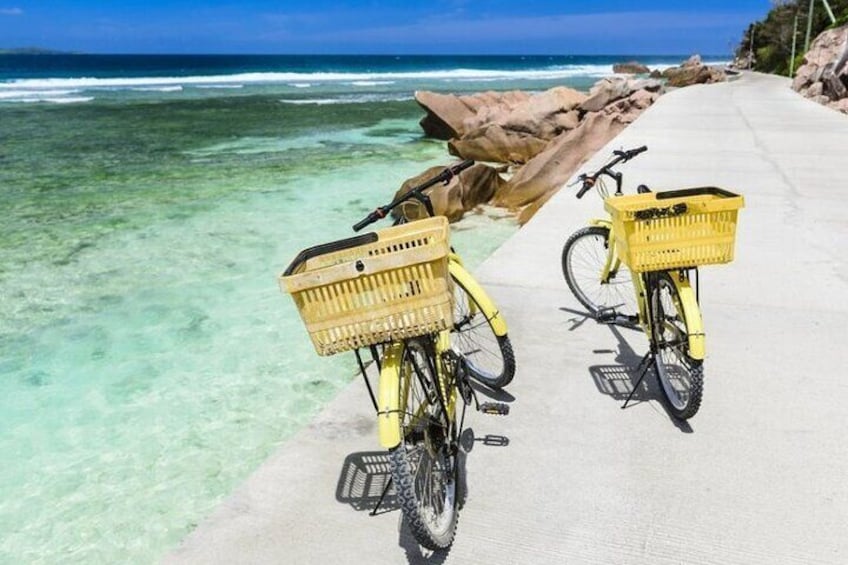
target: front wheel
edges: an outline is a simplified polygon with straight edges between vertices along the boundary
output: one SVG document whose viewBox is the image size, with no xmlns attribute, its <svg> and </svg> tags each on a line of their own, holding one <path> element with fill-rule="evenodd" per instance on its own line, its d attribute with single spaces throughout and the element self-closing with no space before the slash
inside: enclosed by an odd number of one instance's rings
<svg viewBox="0 0 848 565">
<path fill-rule="evenodd" d="M 495 332 L 490 319 L 482 309 L 479 300 L 457 280 L 453 278 L 454 312 L 454 325 L 451 331 L 451 348 L 465 360 L 470 376 L 488 386 L 495 388 L 502 388 L 508 385 L 513 379 L 515 371 L 515 356 L 508 336 L 498 336 Z"/>
<path fill-rule="evenodd" d="M 668 273 L 661 273 L 657 278 L 651 293 L 651 304 L 652 332 L 655 348 L 654 358 L 657 378 L 672 415 L 679 419 L 688 419 L 694 416 L 699 409 L 702 398 L 704 373 L 703 362 L 692 358 L 689 354 L 689 334 L 681 301 L 676 287 Z"/>
<path fill-rule="evenodd" d="M 435 356 L 428 344 L 412 339 L 406 345 L 400 368 L 400 444 L 389 452 L 391 472 L 398 500 L 412 534 L 422 546 L 434 550 L 448 548 L 453 541 L 457 522 L 457 494 L 458 476 L 454 417 L 445 413 L 446 405 L 453 406 L 440 400 L 437 377 L 434 371 Z"/>
<path fill-rule="evenodd" d="M 593 317 L 604 311 L 614 311 L 618 314 L 626 317 L 635 318 L 638 312 L 631 273 L 623 261 L 613 266 L 606 280 L 602 280 L 602 274 L 607 263 L 609 252 L 609 228 L 600 226 L 590 226 L 581 229 L 570 236 L 564 246 L 561 260 L 564 277 L 573 294 Z"/>
</svg>

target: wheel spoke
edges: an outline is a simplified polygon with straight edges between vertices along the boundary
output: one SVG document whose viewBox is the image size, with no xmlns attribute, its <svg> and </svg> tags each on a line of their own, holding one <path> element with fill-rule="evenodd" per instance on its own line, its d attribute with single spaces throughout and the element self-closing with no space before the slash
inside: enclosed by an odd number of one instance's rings
<svg viewBox="0 0 848 565">
<path fill-rule="evenodd" d="M 656 374 L 662 391 L 673 414 L 680 418 L 690 418 L 697 412 L 701 401 L 703 370 L 701 362 L 695 362 L 689 355 L 689 335 L 675 285 L 666 273 L 657 278 L 651 296 L 652 317 L 655 324 L 654 339 L 657 350 L 655 357 Z"/>
<path fill-rule="evenodd" d="M 454 325 L 451 335 L 451 348 L 466 361 L 471 376 L 490 386 L 501 388 L 510 382 L 514 374 L 514 361 L 511 346 L 506 336 L 498 337 L 494 332 L 491 322 L 473 295 L 467 292 L 459 282 L 454 280 Z"/>
<path fill-rule="evenodd" d="M 433 364 L 427 347 L 413 339 L 407 345 L 400 368 L 401 391 L 407 390 L 407 405 L 401 415 L 401 444 L 390 452 L 391 465 L 399 502 L 413 534 L 422 545 L 431 549 L 445 548 L 452 542 L 456 521 L 455 481 L 446 480 L 446 473 L 454 469 L 456 458 L 450 455 L 449 442 L 449 420 L 444 412 L 444 404 L 435 398 L 437 378 L 433 371 Z"/>
<path fill-rule="evenodd" d="M 580 230 L 571 236 L 564 247 L 562 260 L 563 272 L 568 285 L 580 303 L 594 315 L 600 311 L 613 309 L 622 316 L 634 316 L 637 312 L 636 303 L 631 274 L 622 262 L 615 272 L 611 272 L 608 280 L 602 282 L 601 275 L 607 262 L 608 250 L 607 245 L 608 229 L 594 226 Z"/>
</svg>

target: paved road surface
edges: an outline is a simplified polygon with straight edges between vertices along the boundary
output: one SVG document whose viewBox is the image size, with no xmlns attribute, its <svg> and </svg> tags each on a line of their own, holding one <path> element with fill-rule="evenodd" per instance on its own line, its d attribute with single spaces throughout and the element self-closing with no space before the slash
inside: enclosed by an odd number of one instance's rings
<svg viewBox="0 0 848 565">
<path fill-rule="evenodd" d="M 636 380 L 634 369 L 648 345 L 642 333 L 598 325 L 587 319 L 561 279 L 560 251 L 566 237 L 603 209 L 594 194 L 579 201 L 565 188 L 477 271 L 506 314 L 520 367 L 509 394 L 513 414 L 506 418 L 471 414 L 466 465 L 468 492 L 454 545 L 448 554 L 424 555 L 400 526 L 399 511 L 368 516 L 388 470 L 377 445 L 367 395 L 359 381 L 341 394 L 315 423 L 284 445 L 164 561 L 168 563 L 426 563 L 607 564 L 848 563 L 848 352 L 843 325 L 848 319 L 848 179 L 848 117 L 798 97 L 783 78 L 750 75 L 728 84 L 690 87 L 666 95 L 589 162 L 587 170 L 601 165 L 612 149 L 648 145 L 649 151 L 621 168 L 628 192 L 640 182 L 657 189 L 715 184 L 745 194 L 747 207 L 741 213 L 735 263 L 703 269 L 701 299 L 708 343 L 704 404 L 690 424 L 674 422 L 664 409 L 654 380 L 635 393 L 638 401 L 626 410 L 618 408 Z"/>
</svg>

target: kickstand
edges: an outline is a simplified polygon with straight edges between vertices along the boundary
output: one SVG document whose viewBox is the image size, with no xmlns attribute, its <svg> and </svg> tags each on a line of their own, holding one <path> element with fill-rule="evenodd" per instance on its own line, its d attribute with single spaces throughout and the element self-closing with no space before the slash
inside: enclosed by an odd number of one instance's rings
<svg viewBox="0 0 848 565">
<path fill-rule="evenodd" d="M 393 483 L 393 480 L 390 476 L 389 480 L 385 486 L 375 507 L 370 513 L 370 516 L 376 516 L 381 505 L 384 499 Z"/>
<path fill-rule="evenodd" d="M 621 409 L 625 409 L 642 382 L 647 373 L 648 369 L 652 367 L 655 361 L 652 352 L 648 351 L 642 359 L 637 367 L 637 371 L 642 367 L 642 371 L 637 381 Z"/>
</svg>

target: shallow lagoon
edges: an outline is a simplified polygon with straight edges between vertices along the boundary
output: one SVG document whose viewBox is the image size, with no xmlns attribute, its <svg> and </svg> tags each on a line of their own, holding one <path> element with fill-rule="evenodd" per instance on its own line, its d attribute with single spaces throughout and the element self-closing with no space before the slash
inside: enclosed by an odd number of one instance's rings
<svg viewBox="0 0 848 565">
<path fill-rule="evenodd" d="M 204 101 L 11 107 L 1 109 L 3 148 L 0 201 L 7 212 L 0 235 L 0 450 L 5 456 L 0 472 L 0 530 L 0 561 L 91 562 L 152 561 L 193 527 L 214 505 L 355 375 L 351 356 L 316 358 L 295 310 L 276 285 L 276 275 L 301 247 L 349 235 L 351 225 L 375 205 L 389 199 L 402 181 L 429 166 L 449 161 L 442 144 L 420 139 L 414 102 L 379 103 L 380 112 L 342 104 L 311 116 L 317 106 L 299 105 L 294 120 L 289 105 L 262 96 Z M 513 220 L 470 216 L 457 230 L 457 243 L 472 264 L 478 263 L 516 228 Z"/>
<path fill-rule="evenodd" d="M 355 376 L 351 355 L 317 358 L 289 299 L 277 287 L 276 276 L 302 247 L 350 235 L 350 226 L 376 205 L 388 200 L 404 180 L 449 159 L 443 143 L 423 139 L 417 121 L 422 114 L 411 95 L 418 88 L 456 92 L 548 88 L 562 83 L 584 89 L 626 57 L 268 57 L 0 56 L 0 343 L 0 551 L 0 562 L 153 562 L 176 543 L 228 493 Z M 473 268 L 517 229 L 514 220 L 483 213 L 454 224 L 454 242 Z M 680 56 L 643 60 L 654 67 L 678 63 Z"/>
</svg>

